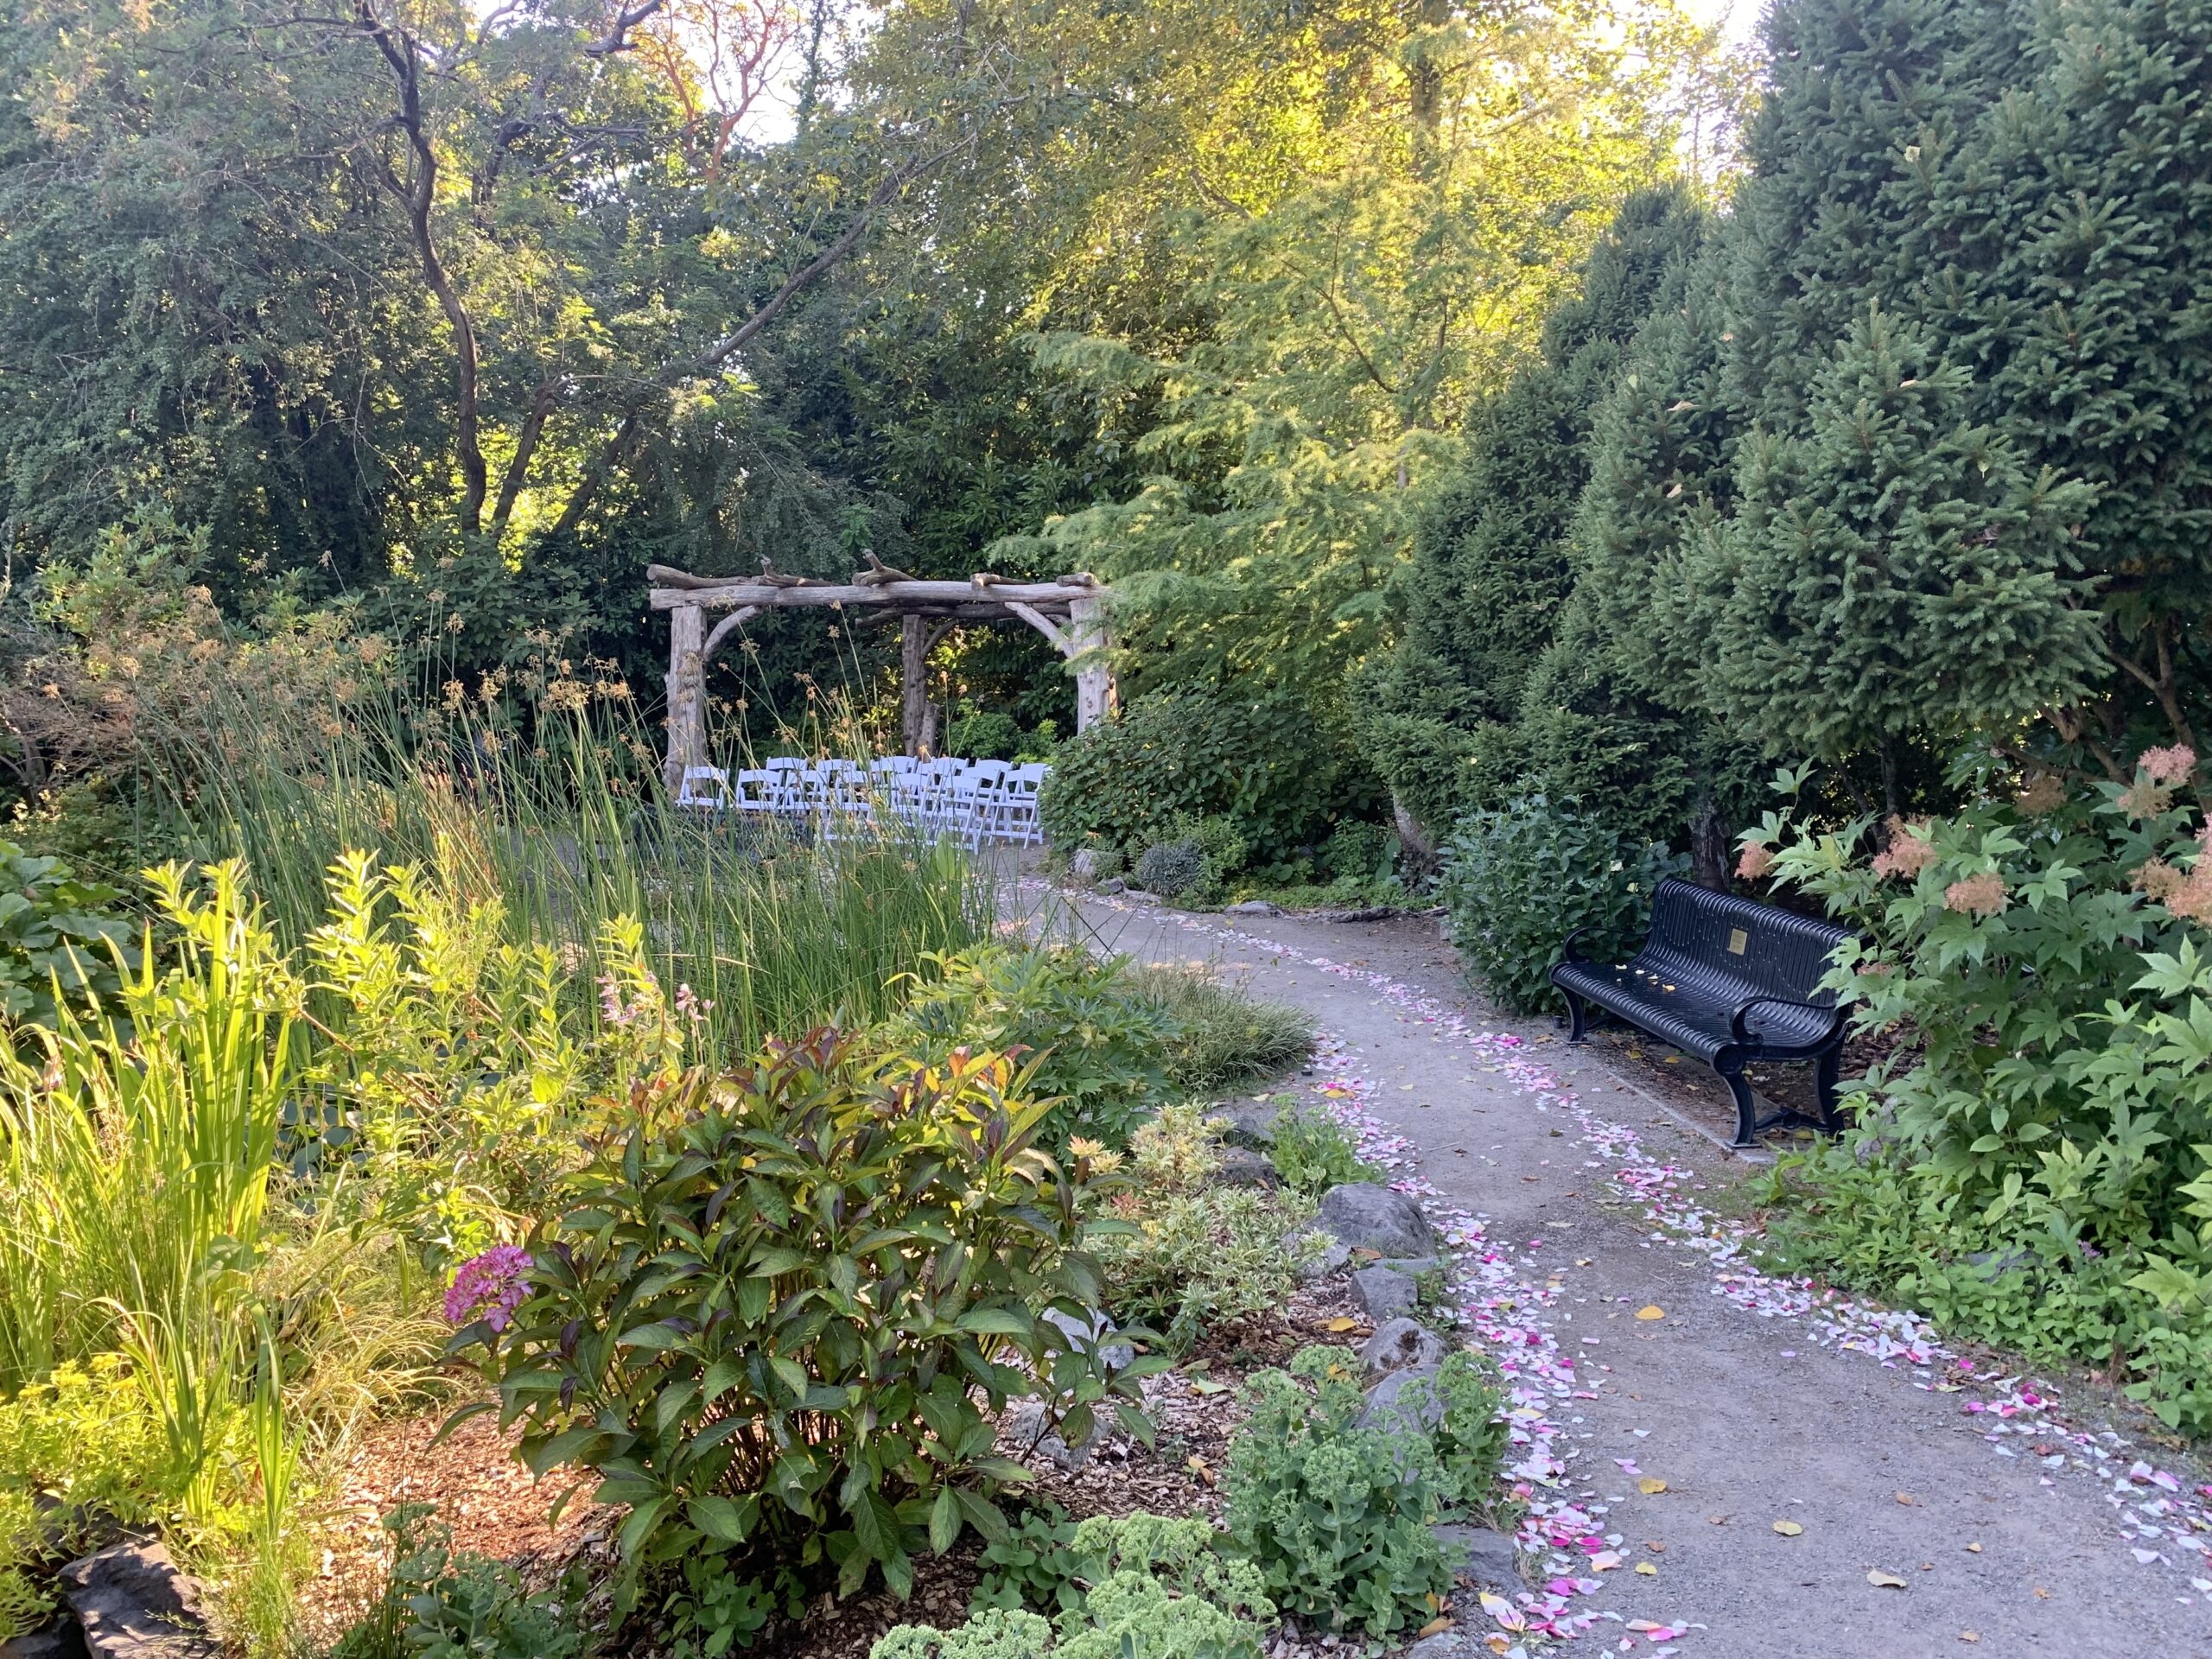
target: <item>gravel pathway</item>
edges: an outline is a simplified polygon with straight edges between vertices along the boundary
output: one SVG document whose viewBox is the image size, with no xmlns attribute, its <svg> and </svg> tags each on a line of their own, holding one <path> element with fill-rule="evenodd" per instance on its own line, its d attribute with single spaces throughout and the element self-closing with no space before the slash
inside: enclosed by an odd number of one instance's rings
<svg viewBox="0 0 2212 1659">
<path fill-rule="evenodd" d="M 1913 1319 L 1765 1277 L 1737 1254 L 1742 1231 L 1719 1200 L 1749 1170 L 1541 1022 L 1504 1020 L 1473 1003 L 1429 923 L 1333 925 L 1294 918 L 1200 918 L 1086 899 L 1058 921 L 1103 947 L 1156 961 L 1206 960 L 1247 978 L 1254 993 L 1309 1008 L 1328 1033 L 1312 1081 L 1423 1196 L 1455 1241 L 1472 1332 L 1507 1366 L 1516 1390 L 1516 1468 L 1533 1504 L 1522 1543 L 1540 1548 L 1541 1583 L 1516 1604 L 1492 1598 L 1462 1625 L 1477 1653 L 1532 1649 L 1555 1634 L 1576 1649 L 1715 1659 L 1980 1654 L 2212 1659 L 2212 1486 L 2064 1409 L 2045 1385 L 1985 1375 Z"/>
</svg>

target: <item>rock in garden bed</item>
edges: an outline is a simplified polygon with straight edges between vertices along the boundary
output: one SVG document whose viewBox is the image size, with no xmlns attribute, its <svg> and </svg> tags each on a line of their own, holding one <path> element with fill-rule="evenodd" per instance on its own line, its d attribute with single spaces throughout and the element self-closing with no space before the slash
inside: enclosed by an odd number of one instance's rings
<svg viewBox="0 0 2212 1659">
<path fill-rule="evenodd" d="M 1375 1182 L 1357 1182 L 1332 1186 L 1322 1198 L 1318 1224 L 1353 1251 L 1371 1250 L 1382 1258 L 1433 1258 L 1436 1248 L 1435 1233 L 1415 1199 Z"/>
</svg>

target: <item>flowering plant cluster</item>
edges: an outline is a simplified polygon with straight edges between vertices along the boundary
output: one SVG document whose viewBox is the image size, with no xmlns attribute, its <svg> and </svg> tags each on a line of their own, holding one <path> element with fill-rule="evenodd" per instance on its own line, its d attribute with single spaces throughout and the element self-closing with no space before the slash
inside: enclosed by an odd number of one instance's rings
<svg viewBox="0 0 2212 1659">
<path fill-rule="evenodd" d="M 445 1294 L 443 1311 L 448 1323 L 461 1326 L 480 1319 L 494 1334 L 506 1332 L 527 1291 L 527 1275 L 532 1263 L 529 1251 L 517 1246 L 497 1246 L 460 1264 Z"/>
<path fill-rule="evenodd" d="M 1904 1255 L 1882 1268 L 1922 1295 L 1949 1270 L 1941 1258 L 2002 1255 L 2039 1281 L 2024 1305 L 2070 1307 L 2069 1330 L 2037 1328 L 2040 1339 L 2107 1364 L 2118 1352 L 2139 1394 L 2173 1422 L 2212 1427 L 2212 832 L 2194 790 L 2198 757 L 2179 744 L 2143 752 L 2128 782 L 1984 777 L 1980 799 L 1949 817 L 1819 830 L 1776 813 L 1749 836 L 1777 880 L 1819 898 L 1860 936 L 1838 955 L 1829 982 L 1854 1001 L 1859 1025 L 1904 1039 L 1855 1085 L 1859 1129 L 1823 1177 L 1837 1183 L 1893 1180 L 1902 1207 L 1881 1219 Z M 2020 1330 L 1986 1332 L 2027 1346 Z"/>
</svg>

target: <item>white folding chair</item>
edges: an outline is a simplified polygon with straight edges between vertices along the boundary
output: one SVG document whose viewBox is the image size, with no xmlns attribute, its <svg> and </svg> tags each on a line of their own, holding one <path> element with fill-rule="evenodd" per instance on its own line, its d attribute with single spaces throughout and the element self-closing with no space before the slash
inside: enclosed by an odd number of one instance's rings
<svg viewBox="0 0 2212 1659">
<path fill-rule="evenodd" d="M 779 774 L 763 768 L 741 770 L 734 776 L 729 804 L 741 817 L 765 818 L 775 817 L 780 810 Z"/>
<path fill-rule="evenodd" d="M 998 807 L 997 832 L 1004 838 L 1021 846 L 1040 844 L 1043 839 L 1039 808 L 1041 787 L 1051 769 L 1046 763 L 1033 762 L 1014 766 L 1006 775 Z"/>
<path fill-rule="evenodd" d="M 674 803 L 677 807 L 715 811 L 726 810 L 731 803 L 728 773 L 724 768 L 704 766 L 685 766 Z"/>
</svg>

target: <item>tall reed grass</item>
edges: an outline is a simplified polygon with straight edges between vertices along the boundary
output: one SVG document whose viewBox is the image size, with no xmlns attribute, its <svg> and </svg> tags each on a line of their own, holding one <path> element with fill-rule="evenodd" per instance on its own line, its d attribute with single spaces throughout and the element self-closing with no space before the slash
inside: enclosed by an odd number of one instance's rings
<svg viewBox="0 0 2212 1659">
<path fill-rule="evenodd" d="M 632 917 L 644 925 L 646 958 L 667 988 L 698 1013 L 705 1059 L 724 1059 L 830 1019 L 872 1022 L 896 1008 L 903 976 L 927 973 L 930 956 L 978 943 L 992 928 L 995 899 L 988 872 L 960 847 L 895 834 L 826 842 L 781 829 L 755 831 L 673 806 L 660 788 L 649 733 L 620 712 L 541 711 L 530 740 L 467 712 L 422 712 L 374 701 L 359 706 L 312 770 L 277 760 L 289 751 L 240 708 L 227 739 L 236 761 L 208 771 L 183 814 L 188 843 L 203 856 L 242 858 L 281 941 L 296 945 L 326 918 L 327 871 L 349 849 L 433 870 L 457 898 L 496 898 L 508 943 L 555 945 L 587 997 L 608 966 L 599 959 L 611 923 Z"/>
</svg>

